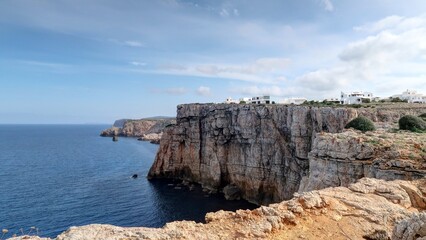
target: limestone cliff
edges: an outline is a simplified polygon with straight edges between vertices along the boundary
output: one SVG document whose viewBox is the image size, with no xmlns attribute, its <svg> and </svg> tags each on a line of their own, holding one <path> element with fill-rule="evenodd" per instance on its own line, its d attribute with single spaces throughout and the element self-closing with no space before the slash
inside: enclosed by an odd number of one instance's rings
<svg viewBox="0 0 426 240">
<path fill-rule="evenodd" d="M 173 118 L 146 118 L 148 119 L 133 120 L 125 119 L 117 120 L 111 128 L 102 131 L 100 135 L 106 137 L 116 136 L 133 137 L 140 137 L 142 140 L 151 141 L 158 144 L 160 140 L 165 127 L 175 124 L 176 120 Z"/>
<path fill-rule="evenodd" d="M 253 210 L 237 210 L 236 212 L 222 211 L 207 214 L 205 218 L 207 224 L 197 223 L 190 221 L 179 221 L 166 224 L 163 228 L 158 229 L 139 227 L 133 227 L 129 228 L 95 224 L 79 227 L 73 227 L 58 236 L 55 240 L 81 240 L 86 239 L 95 240 L 108 239 L 112 240 L 127 239 L 149 239 L 153 240 L 168 239 L 208 240 L 223 239 L 381 239 L 426 239 L 426 179 L 408 182 L 399 180 L 390 182 L 382 180 L 364 178 L 348 187 L 338 187 L 297 194 L 291 200 L 267 206 L 262 206 Z M 38 237 L 22 236 L 13 240 L 30 239 L 39 239 Z"/>
<path fill-rule="evenodd" d="M 239 189 L 242 197 L 252 202 L 262 204 L 281 201 L 292 197 L 293 193 L 298 191 L 302 180 L 309 174 L 309 154 L 318 132 L 336 133 L 341 132 L 348 121 L 360 115 L 364 115 L 375 121 L 379 128 L 387 128 L 395 123 L 402 115 L 409 114 L 417 115 L 426 111 L 426 105 L 395 106 L 368 108 L 344 108 L 272 105 L 187 104 L 178 106 L 177 113 L 177 124 L 165 130 L 155 161 L 149 172 L 148 178 L 177 178 L 201 183 L 206 188 L 220 189 L 228 185 Z"/>
</svg>

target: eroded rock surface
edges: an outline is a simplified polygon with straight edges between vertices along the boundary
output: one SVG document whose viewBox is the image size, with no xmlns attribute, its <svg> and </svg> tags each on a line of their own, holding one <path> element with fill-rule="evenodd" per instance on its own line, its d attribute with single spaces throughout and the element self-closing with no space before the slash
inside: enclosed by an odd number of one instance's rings
<svg viewBox="0 0 426 240">
<path fill-rule="evenodd" d="M 411 133 L 403 131 L 393 132 L 379 131 L 363 133 L 358 131 L 351 130 L 347 130 L 341 133 L 318 133 L 314 141 L 311 152 L 309 154 L 309 173 L 302 181 L 299 191 L 307 191 L 321 189 L 334 186 L 347 186 L 361 178 L 366 177 L 393 180 L 399 179 L 406 180 L 418 179 L 426 176 L 426 134 Z"/>
<path fill-rule="evenodd" d="M 241 189 L 241 197 L 254 203 L 263 204 L 280 201 L 291 198 L 293 193 L 298 191 L 302 180 L 309 174 L 309 154 L 318 132 L 337 133 L 342 132 L 347 122 L 360 115 L 366 116 L 373 120 L 381 129 L 392 127 L 403 114 L 419 114 L 426 111 L 426 105 L 410 105 L 414 107 L 370 108 L 342 108 L 276 105 L 238 105 L 216 104 L 187 104 L 178 106 L 176 125 L 165 130 L 156 159 L 149 173 L 148 178 L 174 178 L 201 183 L 205 188 L 220 189 L 231 184 Z M 362 177 L 360 174 L 352 182 Z"/>
<path fill-rule="evenodd" d="M 426 193 L 422 187 L 426 185 L 426 179 L 417 180 L 412 182 L 398 180 L 389 182 L 382 180 L 364 178 L 348 187 L 337 187 L 297 194 L 290 200 L 266 206 L 262 206 L 254 210 L 237 210 L 236 212 L 222 211 L 207 214 L 205 218 L 205 224 L 188 221 L 179 221 L 166 224 L 163 228 L 156 229 L 139 227 L 135 228 L 127 228 L 97 224 L 71 228 L 58 236 L 56 240 L 105 239 L 117 240 L 122 239 L 220 239 L 360 239 L 377 236 L 395 239 L 424 239 L 426 235 L 425 220 L 426 222 L 425 208 L 416 208 L 418 201 L 411 192 L 415 192 L 424 197 Z"/>
</svg>

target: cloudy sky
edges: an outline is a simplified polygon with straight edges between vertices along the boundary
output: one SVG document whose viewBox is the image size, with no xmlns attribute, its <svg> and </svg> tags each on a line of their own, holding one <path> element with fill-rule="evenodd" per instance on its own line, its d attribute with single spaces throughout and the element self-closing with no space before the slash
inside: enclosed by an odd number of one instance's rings
<svg viewBox="0 0 426 240">
<path fill-rule="evenodd" d="M 365 90 L 380 96 L 389 96 L 410 88 L 426 94 L 426 1 L 420 0 L 179 0 L 0 0 L 0 123 L 109 123 L 118 118 L 137 118 L 162 115 L 175 116 L 176 104 L 198 102 L 220 102 L 229 96 L 236 98 L 269 93 L 277 99 L 289 97 L 304 97 L 311 99 L 338 97 L 341 91 Z"/>
</svg>

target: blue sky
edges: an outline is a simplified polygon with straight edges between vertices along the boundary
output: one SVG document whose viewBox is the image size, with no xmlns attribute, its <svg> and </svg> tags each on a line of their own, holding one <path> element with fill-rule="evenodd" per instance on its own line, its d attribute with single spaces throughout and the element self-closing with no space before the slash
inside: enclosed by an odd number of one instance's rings
<svg viewBox="0 0 426 240">
<path fill-rule="evenodd" d="M 304 97 L 311 99 L 338 97 L 341 91 L 365 90 L 384 97 L 399 93 L 407 89 L 414 89 L 426 94 L 426 0 L 357 0 L 209 0 L 120 0 L 0 0 L 0 123 L 109 123 L 118 118 L 138 118 L 161 115 L 174 116 L 177 104 L 199 102 L 220 102 L 229 96 L 236 98 L 264 94 L 272 95 L 277 99 L 289 97 Z"/>
</svg>

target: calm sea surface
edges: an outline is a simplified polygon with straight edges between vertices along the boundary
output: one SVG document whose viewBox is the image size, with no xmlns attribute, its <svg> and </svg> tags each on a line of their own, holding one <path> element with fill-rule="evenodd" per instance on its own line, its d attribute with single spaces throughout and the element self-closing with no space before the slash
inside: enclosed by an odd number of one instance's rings
<svg viewBox="0 0 426 240">
<path fill-rule="evenodd" d="M 121 226 L 134 226 L 161 227 L 167 222 L 177 220 L 191 220 L 202 222 L 207 212 L 223 209 L 230 210 L 253 208 L 256 206 L 243 201 L 227 201 L 219 194 L 208 197 L 197 187 L 193 192 L 186 189 L 178 190 L 165 181 L 147 181 L 146 176 L 159 146 L 129 138 L 120 138 L 117 143 L 108 138 L 99 137 L 100 131 L 110 126 L 105 125 L 0 125 L 0 229 L 9 229 L 8 238 L 14 233 L 21 235 L 21 227 L 26 234 L 33 226 L 39 229 L 39 235 L 53 237 L 70 227 L 95 223 L 110 224 Z M 138 174 L 140 178 L 132 179 L 132 174 Z"/>
</svg>

